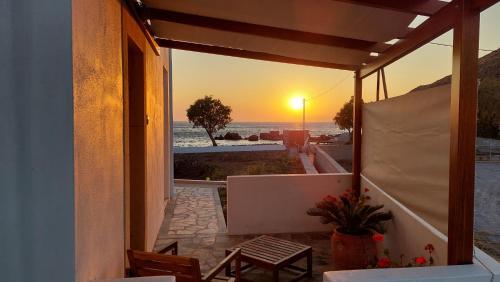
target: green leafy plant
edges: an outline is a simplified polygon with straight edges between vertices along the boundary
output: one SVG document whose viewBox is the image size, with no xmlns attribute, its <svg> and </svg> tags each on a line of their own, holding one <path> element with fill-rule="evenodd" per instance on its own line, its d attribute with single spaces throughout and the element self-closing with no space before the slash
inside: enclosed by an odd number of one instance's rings
<svg viewBox="0 0 500 282">
<path fill-rule="evenodd" d="M 317 203 L 315 207 L 307 210 L 307 214 L 311 216 L 319 216 L 322 224 L 333 224 L 338 231 L 345 234 L 358 235 L 363 235 L 373 233 L 377 233 L 381 234 L 385 233 L 384 222 L 392 219 L 393 215 L 390 211 L 386 212 L 382 211 L 383 205 L 370 205 L 366 202 L 371 198 L 364 194 L 358 197 L 355 194 L 350 188 L 342 195 L 338 198 L 330 195 L 326 196 L 323 200 Z M 369 191 L 365 187 L 365 193 Z"/>
<path fill-rule="evenodd" d="M 343 105 L 343 106 L 335 116 L 333 120 L 341 130 L 347 130 L 350 136 L 350 140 L 346 143 L 351 144 L 352 144 L 353 117 L 354 98 L 355 97 L 351 96 L 350 100 Z"/>
</svg>

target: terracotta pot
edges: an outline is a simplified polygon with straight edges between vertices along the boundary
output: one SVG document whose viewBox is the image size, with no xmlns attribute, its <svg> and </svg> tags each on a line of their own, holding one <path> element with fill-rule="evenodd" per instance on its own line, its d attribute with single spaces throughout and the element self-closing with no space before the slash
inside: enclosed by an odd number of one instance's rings
<svg viewBox="0 0 500 282">
<path fill-rule="evenodd" d="M 372 238 L 372 234 L 360 235 L 353 235 L 345 234 L 336 229 L 332 234 L 331 241 L 332 254 L 337 271 L 338 270 L 364 269 L 372 262 L 377 254 L 376 245 Z"/>
</svg>

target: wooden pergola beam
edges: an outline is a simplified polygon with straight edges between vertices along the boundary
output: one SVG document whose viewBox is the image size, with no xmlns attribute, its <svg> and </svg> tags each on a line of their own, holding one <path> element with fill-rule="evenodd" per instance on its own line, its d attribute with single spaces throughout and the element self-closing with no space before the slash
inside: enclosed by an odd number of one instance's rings
<svg viewBox="0 0 500 282">
<path fill-rule="evenodd" d="M 362 6 L 366 6 L 383 9 L 391 10 L 399 12 L 408 13 L 418 15 L 432 16 L 436 11 L 446 6 L 447 2 L 440 2 L 436 1 L 432 3 L 425 3 L 430 1 L 424 0 L 407 0 L 403 1 L 385 0 L 333 0 Z"/>
<path fill-rule="evenodd" d="M 388 99 L 388 93 L 386 80 L 384 68 L 383 68 L 379 71 L 381 71 L 382 80 L 383 84 L 384 95 L 384 99 Z"/>
<path fill-rule="evenodd" d="M 476 131 L 477 91 L 479 35 L 479 26 L 480 14 L 479 9 L 473 7 L 471 1 L 465 0 L 459 0 L 458 15 L 453 35 L 453 46 L 450 118 L 450 127 L 449 193 L 448 240 L 448 264 L 452 265 L 459 264 L 472 264 L 473 250 L 474 187 L 475 183 L 475 151 Z"/>
<path fill-rule="evenodd" d="M 354 81 L 354 93 L 353 116 L 353 132 L 352 169 L 352 186 L 353 190 L 358 197 L 361 192 L 361 146 L 362 138 L 361 134 L 362 122 L 362 79 L 360 76 L 360 72 L 356 70 Z"/>
<path fill-rule="evenodd" d="M 458 14 L 458 10 L 454 1 L 442 9 L 419 26 L 406 37 L 402 39 L 397 43 L 379 55 L 379 57 L 361 68 L 361 77 L 364 78 L 370 75 L 380 69 L 392 63 L 402 57 L 410 53 L 444 33 L 452 28 Z"/>
<path fill-rule="evenodd" d="M 137 3 L 132 0 L 122 0 L 136 21 L 143 33 L 154 52 L 157 56 L 160 56 L 160 50 L 151 32 L 141 19 L 139 14 L 138 12 Z"/>
<path fill-rule="evenodd" d="M 268 61 L 292 64 L 302 65 L 334 69 L 349 70 L 354 71 L 359 67 L 352 65 L 341 64 L 318 61 L 296 58 L 273 54 L 262 52 L 254 51 L 209 45 L 165 39 L 157 38 L 156 41 L 158 45 L 162 47 L 182 50 L 206 53 L 220 55 L 244 58 Z"/>
<path fill-rule="evenodd" d="M 473 9 L 477 9 L 482 12 L 483 11 L 488 8 L 500 1 L 498 0 L 473 0 L 472 2 Z"/>
<path fill-rule="evenodd" d="M 436 13 L 399 42 L 380 54 L 377 59 L 369 63 L 361 68 L 361 77 L 364 78 L 376 72 L 377 70 L 386 66 L 426 44 L 446 32 L 452 29 L 458 16 L 458 8 L 460 0 L 454 0 Z M 480 12 L 500 1 L 498 0 L 471 0 L 471 9 Z M 393 1 L 396 2 L 405 2 L 403 1 Z"/>
<path fill-rule="evenodd" d="M 233 32 L 283 40 L 336 47 L 365 51 L 374 51 L 376 42 L 342 37 L 282 28 L 218 18 L 211 17 L 160 9 L 146 8 L 143 12 L 143 17 L 152 20 L 164 21 L 206 28 L 224 31 Z"/>
</svg>

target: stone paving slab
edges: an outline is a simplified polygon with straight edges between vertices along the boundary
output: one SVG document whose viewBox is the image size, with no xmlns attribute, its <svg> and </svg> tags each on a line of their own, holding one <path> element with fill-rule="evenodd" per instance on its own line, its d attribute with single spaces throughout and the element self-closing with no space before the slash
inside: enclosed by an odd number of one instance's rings
<svg viewBox="0 0 500 282">
<path fill-rule="evenodd" d="M 164 245 L 172 241 L 178 241 L 179 245 L 179 254 L 185 256 L 199 258 L 202 268 L 209 269 L 210 264 L 214 266 L 219 262 L 217 258 L 213 253 L 211 248 L 215 243 L 217 234 L 225 234 L 226 227 L 218 192 L 216 187 L 192 185 L 175 186 L 175 199 L 168 205 L 166 215 L 158 236 L 155 249 L 159 249 Z"/>
<path fill-rule="evenodd" d="M 185 235 L 214 234 L 226 231 L 224 219 L 219 218 L 222 214 L 221 206 L 217 188 L 212 187 L 194 186 L 185 185 L 181 187 L 175 187 L 175 199 L 167 208 L 167 213 L 159 236 L 159 240 L 166 236 Z"/>
</svg>

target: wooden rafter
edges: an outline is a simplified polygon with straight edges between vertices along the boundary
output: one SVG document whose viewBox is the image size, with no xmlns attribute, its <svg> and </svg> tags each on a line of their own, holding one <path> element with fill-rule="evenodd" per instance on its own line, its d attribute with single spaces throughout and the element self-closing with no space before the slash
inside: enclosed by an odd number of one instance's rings
<svg viewBox="0 0 500 282">
<path fill-rule="evenodd" d="M 160 55 L 160 51 L 159 47 L 154 39 L 154 37 L 152 33 L 144 23 L 139 15 L 138 10 L 137 3 L 131 0 L 122 0 L 125 5 L 129 10 L 134 18 L 141 29 L 148 42 L 155 53 L 158 57 Z"/>
<path fill-rule="evenodd" d="M 363 6 L 367 6 L 371 7 L 391 10 L 401 12 L 419 15 L 431 16 L 448 3 L 439 1 L 417 0 L 356 0 L 333 0 Z"/>
<path fill-rule="evenodd" d="M 434 39 L 452 28 L 455 22 L 458 12 L 455 4 L 456 0 L 455 1 L 446 6 L 419 26 L 406 37 L 379 55 L 379 57 L 361 68 L 361 77 L 364 78 L 375 72 L 379 69 L 388 65 L 402 57 L 408 54 Z"/>
<path fill-rule="evenodd" d="M 352 166 L 352 186 L 355 194 L 359 196 L 361 192 L 361 150 L 362 134 L 361 135 L 362 126 L 362 79 L 360 76 L 359 70 L 355 72 L 354 87 L 354 93 L 353 116 L 353 130 L 352 135 L 353 139 Z"/>
<path fill-rule="evenodd" d="M 333 0 L 359 5 L 391 10 L 407 13 L 429 16 L 431 16 L 449 3 L 442 1 L 416 0 L 397 1 L 391 0 Z M 473 0 L 472 8 L 482 11 L 486 9 L 498 2 L 498 0 Z"/>
<path fill-rule="evenodd" d="M 384 95 L 384 99 L 388 99 L 388 93 L 386 79 L 384 68 L 383 67 L 380 71 L 381 73 L 383 85 Z"/>
<path fill-rule="evenodd" d="M 298 42 L 338 47 L 366 51 L 372 51 L 376 44 L 376 42 L 329 35 L 275 27 L 224 19 L 185 13 L 160 9 L 146 8 L 143 12 L 143 17 L 148 19 L 164 21 L 194 26 L 224 31 L 240 33 L 271 38 Z"/>
<path fill-rule="evenodd" d="M 206 53 L 229 56 L 237 57 L 260 60 L 277 62 L 301 65 L 347 70 L 356 70 L 357 66 L 325 62 L 296 58 L 273 54 L 262 52 L 254 51 L 209 45 L 187 42 L 173 40 L 167 39 L 157 38 L 156 42 L 162 47 L 182 50 Z"/>
<path fill-rule="evenodd" d="M 478 9 L 479 11 L 483 11 L 488 8 L 500 1 L 498 0 L 473 0 L 472 7 L 473 5 L 473 9 Z"/>
<path fill-rule="evenodd" d="M 388 94 L 386 80 L 384 68 L 380 68 L 382 69 L 377 70 L 377 74 L 376 93 L 376 101 L 379 101 L 380 99 L 380 81 L 382 77 L 382 82 L 384 93 L 384 99 L 388 99 Z"/>
<path fill-rule="evenodd" d="M 397 43 L 382 53 L 380 55 L 377 59 L 369 63 L 361 68 L 361 77 L 364 78 L 376 72 L 377 70 L 386 66 L 426 44 L 444 33 L 452 29 L 458 16 L 458 7 L 459 0 L 454 0 L 431 17 Z M 482 11 L 500 1 L 498 0 L 472 0 L 472 9 Z M 402 1 L 393 1 L 396 2 L 404 2 Z"/>
<path fill-rule="evenodd" d="M 379 101 L 380 97 L 379 93 L 380 91 L 380 70 L 377 71 L 377 76 L 376 91 L 376 101 Z"/>
</svg>

